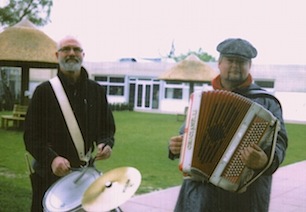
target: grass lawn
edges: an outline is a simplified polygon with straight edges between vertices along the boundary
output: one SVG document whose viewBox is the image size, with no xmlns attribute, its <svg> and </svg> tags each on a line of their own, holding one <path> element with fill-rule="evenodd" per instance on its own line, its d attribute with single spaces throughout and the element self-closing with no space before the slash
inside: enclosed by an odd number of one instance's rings
<svg viewBox="0 0 306 212">
<path fill-rule="evenodd" d="M 115 168 L 125 166 L 131 166 L 136 168 L 142 173 L 142 183 L 136 194 L 145 193 L 178 185 L 182 182 L 181 174 L 178 170 L 178 161 L 172 161 L 167 158 L 168 151 L 167 150 L 168 141 L 171 136 L 177 134 L 182 122 L 178 122 L 175 115 L 154 114 L 135 112 L 114 112 L 117 127 L 116 142 L 111 159 L 104 161 L 100 161 L 96 162 L 97 169 L 102 172 L 106 172 Z M 27 168 L 24 155 L 25 151 L 22 137 L 23 133 L 22 131 L 0 129 L 0 211 L 29 211 L 31 196 L 31 191 Z M 306 125 L 291 124 L 287 124 L 287 129 L 289 137 L 289 146 L 286 159 L 282 165 L 286 165 L 306 159 L 304 152 L 306 148 Z"/>
</svg>

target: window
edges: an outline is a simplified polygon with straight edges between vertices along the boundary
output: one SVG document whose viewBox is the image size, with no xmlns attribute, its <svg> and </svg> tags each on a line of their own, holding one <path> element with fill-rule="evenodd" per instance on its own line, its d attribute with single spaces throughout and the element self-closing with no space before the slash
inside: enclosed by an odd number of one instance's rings
<svg viewBox="0 0 306 212">
<path fill-rule="evenodd" d="M 111 83 L 124 83 L 124 81 L 125 81 L 123 77 L 110 77 L 109 80 Z"/>
<path fill-rule="evenodd" d="M 108 77 L 104 76 L 95 76 L 95 81 L 101 81 L 106 82 L 108 79 Z"/>
<path fill-rule="evenodd" d="M 166 88 L 165 97 L 167 99 L 182 99 L 182 89 L 180 88 Z"/>
<path fill-rule="evenodd" d="M 255 79 L 254 81 L 255 83 L 269 92 L 270 92 L 274 93 L 275 91 L 275 82 L 272 78 L 271 80 L 267 79 L 262 80 L 260 79 Z"/>
<path fill-rule="evenodd" d="M 183 97 L 183 84 L 180 82 L 167 82 L 165 86 L 165 98 L 168 99 L 182 99 Z"/>
<path fill-rule="evenodd" d="M 107 93 L 107 95 L 118 96 L 124 96 L 125 80 L 125 78 L 123 77 L 119 77 L 101 76 L 96 76 L 94 77 L 95 81 L 96 81 L 104 87 Z"/>
<path fill-rule="evenodd" d="M 260 86 L 264 88 L 274 88 L 274 80 L 255 80 L 255 83 Z"/>
<path fill-rule="evenodd" d="M 107 94 L 111 95 L 118 96 L 123 96 L 124 94 L 124 87 L 122 86 L 109 86 L 109 93 Z"/>
</svg>

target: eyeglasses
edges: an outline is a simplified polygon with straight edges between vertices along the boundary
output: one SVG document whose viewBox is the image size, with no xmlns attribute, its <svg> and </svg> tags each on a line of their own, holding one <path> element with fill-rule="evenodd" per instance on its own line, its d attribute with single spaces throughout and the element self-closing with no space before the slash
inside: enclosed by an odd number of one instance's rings
<svg viewBox="0 0 306 212">
<path fill-rule="evenodd" d="M 64 47 L 62 48 L 61 48 L 58 50 L 59 52 L 68 53 L 72 50 L 76 53 L 78 54 L 83 52 L 83 49 L 79 47 Z"/>
</svg>

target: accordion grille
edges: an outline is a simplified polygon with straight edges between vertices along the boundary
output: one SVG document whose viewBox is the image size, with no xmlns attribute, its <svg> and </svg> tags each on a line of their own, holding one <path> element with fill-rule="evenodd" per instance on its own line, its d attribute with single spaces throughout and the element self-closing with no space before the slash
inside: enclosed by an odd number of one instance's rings
<svg viewBox="0 0 306 212">
<path fill-rule="evenodd" d="M 248 99 L 230 92 L 218 90 L 219 91 L 213 91 L 205 92 L 202 94 L 196 138 L 195 146 L 196 154 L 193 155 L 193 167 L 201 170 L 205 173 L 210 176 L 216 166 L 241 123 L 245 115 L 251 106 L 253 102 Z"/>
<path fill-rule="evenodd" d="M 222 176 L 228 180 L 233 183 L 239 183 L 239 179 L 241 179 L 240 177 L 245 167 L 241 159 L 241 151 L 252 143 L 258 144 L 264 134 L 269 127 L 269 122 L 264 119 L 257 116 L 255 116 L 252 122 L 244 136 L 238 146 L 230 161 L 224 170 Z"/>
</svg>

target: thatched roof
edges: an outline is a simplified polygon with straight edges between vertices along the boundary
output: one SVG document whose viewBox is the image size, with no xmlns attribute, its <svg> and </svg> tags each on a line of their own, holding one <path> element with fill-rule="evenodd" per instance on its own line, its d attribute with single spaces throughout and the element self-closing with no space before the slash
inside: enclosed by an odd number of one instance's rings
<svg viewBox="0 0 306 212">
<path fill-rule="evenodd" d="M 189 55 L 188 57 L 181 61 L 171 68 L 163 73 L 159 78 L 160 79 L 168 81 L 173 81 L 192 82 L 204 82 L 211 81 L 217 74 L 217 72 L 207 64 L 202 61 L 195 55 Z"/>
<path fill-rule="evenodd" d="M 46 63 L 58 63 L 55 55 L 56 49 L 56 42 L 43 32 L 39 30 L 29 20 L 25 19 L 11 27 L 6 28 L 3 32 L 0 33 L 0 61 L 14 61 Z"/>
</svg>

